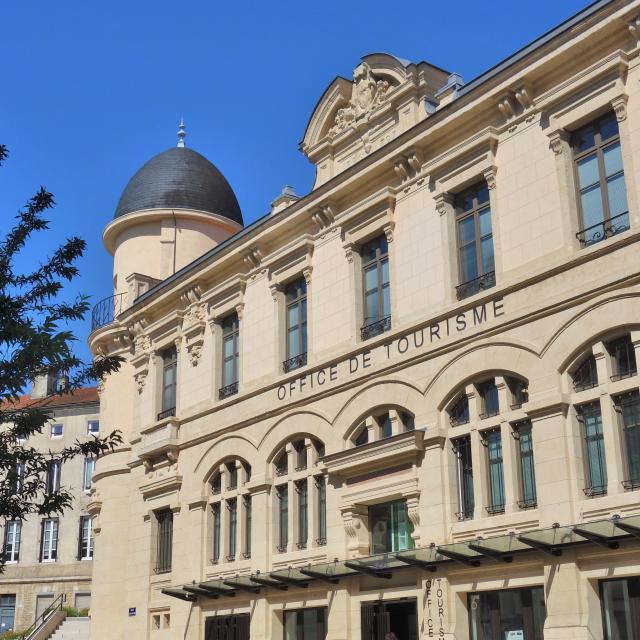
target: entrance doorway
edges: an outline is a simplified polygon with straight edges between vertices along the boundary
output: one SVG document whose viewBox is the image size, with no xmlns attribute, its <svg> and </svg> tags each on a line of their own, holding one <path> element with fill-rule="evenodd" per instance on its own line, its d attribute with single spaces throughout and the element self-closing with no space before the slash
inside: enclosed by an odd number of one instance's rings
<svg viewBox="0 0 640 640">
<path fill-rule="evenodd" d="M 249 614 L 241 614 L 237 615 L 217 616 L 207 618 L 205 622 L 205 640 L 249 640 L 250 618 Z"/>
<path fill-rule="evenodd" d="M 417 640 L 417 603 L 415 598 L 389 601 L 380 601 L 372 603 L 363 603 L 361 609 L 361 628 L 362 640 L 384 640 L 387 633 L 394 633 L 398 640 Z"/>
</svg>

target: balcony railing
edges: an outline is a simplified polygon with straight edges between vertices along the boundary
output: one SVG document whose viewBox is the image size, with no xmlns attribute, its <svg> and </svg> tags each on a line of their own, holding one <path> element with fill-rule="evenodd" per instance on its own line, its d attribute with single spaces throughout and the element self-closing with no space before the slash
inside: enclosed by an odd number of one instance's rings
<svg viewBox="0 0 640 640">
<path fill-rule="evenodd" d="M 304 366 L 307 364 L 307 353 L 305 352 L 288 359 L 284 361 L 282 365 L 284 374 L 294 370 Z"/>
<path fill-rule="evenodd" d="M 490 289 L 496 285 L 495 270 L 484 274 L 474 279 L 461 284 L 456 287 L 456 295 L 458 300 L 461 300 L 471 296 L 483 290 Z"/>
<path fill-rule="evenodd" d="M 113 295 L 103 299 L 94 306 L 92 311 L 91 326 L 91 332 L 101 327 L 109 324 L 113 322 L 115 318 L 127 308 L 127 292 Z"/>
<path fill-rule="evenodd" d="M 238 393 L 238 382 L 233 383 L 219 389 L 219 399 L 222 400 L 227 398 Z"/>
<path fill-rule="evenodd" d="M 613 382 L 623 379 L 635 376 L 637 373 L 637 368 L 633 368 L 629 367 L 628 369 L 622 370 L 615 374 L 610 376 L 610 380 Z"/>
<path fill-rule="evenodd" d="M 529 499 L 523 499 L 518 501 L 517 503 L 519 508 L 525 510 L 529 509 L 533 509 L 537 507 L 537 499 L 535 498 L 531 498 Z"/>
<path fill-rule="evenodd" d="M 366 340 L 390 330 L 391 328 L 391 316 L 386 316 L 376 321 L 368 324 L 361 327 L 361 339 Z"/>
<path fill-rule="evenodd" d="M 172 407 L 162 411 L 162 412 L 158 413 L 157 418 L 158 421 L 169 417 L 174 417 L 176 414 L 176 406 Z"/>
<path fill-rule="evenodd" d="M 577 238 L 583 247 L 587 247 L 630 229 L 628 212 L 623 213 L 586 228 L 575 234 Z"/>
<path fill-rule="evenodd" d="M 485 508 L 489 516 L 490 515 L 494 515 L 501 514 L 505 512 L 505 505 L 503 504 L 495 504 L 497 505 L 492 505 L 488 506 Z"/>
</svg>

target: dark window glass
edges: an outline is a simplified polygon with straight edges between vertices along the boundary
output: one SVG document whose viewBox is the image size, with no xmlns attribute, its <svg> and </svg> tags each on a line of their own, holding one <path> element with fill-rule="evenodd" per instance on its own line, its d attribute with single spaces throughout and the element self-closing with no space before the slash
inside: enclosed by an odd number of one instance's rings
<svg viewBox="0 0 640 640">
<path fill-rule="evenodd" d="M 61 460 L 52 460 L 48 462 L 47 475 L 47 489 L 48 493 L 51 493 L 60 490 L 61 468 Z"/>
<path fill-rule="evenodd" d="M 0 596 L 0 634 L 4 634 L 5 632 L 14 630 L 16 603 L 16 594 L 4 594 Z"/>
<path fill-rule="evenodd" d="M 458 492 L 458 519 L 463 520 L 473 518 L 475 505 L 474 498 L 472 457 L 470 436 L 465 436 L 452 441 L 453 449 L 456 459 L 457 482 Z"/>
<path fill-rule="evenodd" d="M 502 443 L 500 429 L 493 429 L 483 434 L 483 440 L 486 447 L 489 485 L 489 504 L 486 511 L 490 514 L 504 513 L 505 502 L 503 464 Z"/>
<path fill-rule="evenodd" d="M 211 488 L 214 495 L 220 494 L 222 486 L 222 477 L 220 472 L 216 472 L 213 477 L 211 481 Z"/>
<path fill-rule="evenodd" d="M 238 485 L 238 471 L 236 462 L 235 460 L 227 464 L 228 478 L 228 489 L 236 489 Z"/>
<path fill-rule="evenodd" d="M 615 400 L 616 404 L 616 408 L 619 414 L 623 433 L 623 442 L 626 466 L 626 476 L 622 484 L 628 489 L 634 489 L 640 487 L 640 398 L 638 390 L 619 396 Z"/>
<path fill-rule="evenodd" d="M 578 407 L 578 418 L 582 425 L 584 444 L 585 478 L 586 485 L 584 491 L 587 496 L 604 495 L 607 491 L 607 473 L 604 440 L 602 428 L 602 420 L 599 401 Z"/>
<path fill-rule="evenodd" d="M 222 384 L 223 388 L 229 386 L 238 382 L 239 378 L 239 321 L 237 313 L 233 313 L 224 320 L 222 324 L 223 336 L 223 367 Z"/>
<path fill-rule="evenodd" d="M 403 412 L 402 411 L 400 415 L 405 431 L 415 431 L 415 419 L 413 415 Z"/>
<path fill-rule="evenodd" d="M 371 554 L 395 552 L 414 548 L 414 542 L 412 537 L 413 527 L 408 515 L 406 501 L 405 500 L 376 505 L 369 507 L 368 517 L 371 545 Z"/>
<path fill-rule="evenodd" d="M 173 526 L 173 512 L 169 509 L 165 509 L 160 511 L 155 512 L 157 531 L 156 558 L 156 573 L 163 573 L 171 571 L 172 565 L 172 548 Z"/>
<path fill-rule="evenodd" d="M 177 371 L 177 351 L 174 346 L 164 352 L 162 356 L 163 362 L 163 379 L 162 402 L 162 412 L 166 412 L 176 407 Z"/>
<path fill-rule="evenodd" d="M 245 517 L 244 542 L 244 557 L 247 558 L 251 557 L 252 526 L 252 501 L 251 496 L 245 496 L 243 500 Z"/>
<path fill-rule="evenodd" d="M 317 516 L 318 520 L 318 537 L 316 541 L 318 545 L 326 545 L 326 481 L 324 476 L 317 476 L 315 480 L 318 493 L 318 512 Z"/>
<path fill-rule="evenodd" d="M 481 420 L 487 417 L 498 415 L 499 411 L 498 389 L 495 384 L 495 380 L 491 379 L 478 385 L 478 389 L 482 403 L 482 411 L 480 415 Z"/>
<path fill-rule="evenodd" d="M 220 558 L 221 538 L 221 510 L 220 503 L 216 503 L 212 505 L 213 527 L 213 557 L 212 559 L 213 563 L 218 563 Z"/>
<path fill-rule="evenodd" d="M 582 230 L 576 235 L 583 246 L 588 246 L 629 228 L 629 219 L 626 189 L 618 127 L 614 112 L 608 114 L 573 133 L 572 143 L 574 151 L 574 162 Z"/>
<path fill-rule="evenodd" d="M 307 468 L 308 460 L 308 454 L 304 439 L 294 443 L 294 448 L 296 452 L 296 470 L 302 470 Z"/>
<path fill-rule="evenodd" d="M 288 455 L 285 449 L 276 459 L 274 463 L 276 476 L 286 475 L 288 471 Z"/>
<path fill-rule="evenodd" d="M 308 484 L 306 479 L 295 483 L 295 486 L 298 497 L 298 535 L 297 546 L 299 549 L 306 548 L 308 535 Z"/>
<path fill-rule="evenodd" d="M 469 421 L 469 409 L 468 398 L 464 393 L 453 405 L 449 412 L 451 426 L 456 426 L 468 423 Z"/>
<path fill-rule="evenodd" d="M 610 342 L 607 345 L 608 350 L 611 355 L 613 368 L 613 374 L 611 378 L 613 381 L 636 375 L 637 369 L 635 350 L 629 335 L 626 335 Z"/>
<path fill-rule="evenodd" d="M 365 426 L 360 429 L 353 443 L 357 446 L 361 446 L 368 443 L 368 430 L 366 426 Z"/>
<path fill-rule="evenodd" d="M 520 508 L 534 508 L 537 504 L 537 499 L 535 477 L 533 445 L 531 423 L 527 421 L 514 425 L 513 430 L 517 439 L 518 449 L 519 476 L 520 484 L 520 499 L 519 503 Z"/>
<path fill-rule="evenodd" d="M 326 608 L 309 608 L 284 612 L 284 640 L 323 640 L 326 636 Z"/>
<path fill-rule="evenodd" d="M 605 640 L 634 640 L 640 636 L 640 576 L 623 579 L 606 580 L 600 582 L 601 607 L 603 619 L 604 635 Z"/>
<path fill-rule="evenodd" d="M 378 421 L 380 428 L 381 438 L 388 438 L 392 436 L 392 424 L 389 412 L 378 417 Z"/>
<path fill-rule="evenodd" d="M 298 358 L 307 352 L 307 286 L 304 278 L 299 278 L 285 287 L 286 312 L 287 350 L 287 360 Z M 302 361 L 296 366 L 302 366 Z M 290 367 L 286 370 L 289 370 L 297 367 Z"/>
<path fill-rule="evenodd" d="M 525 381 L 515 378 L 507 378 L 507 382 L 511 396 L 511 401 L 510 408 L 515 409 L 519 408 L 528 401 L 528 385 Z"/>
<path fill-rule="evenodd" d="M 391 328 L 383 320 L 391 318 L 388 244 L 386 236 L 382 235 L 363 246 L 361 251 L 363 276 L 364 306 L 364 327 L 380 324 L 378 334 Z"/>
<path fill-rule="evenodd" d="M 237 501 L 235 498 L 226 501 L 226 504 L 228 512 L 228 551 L 227 560 L 231 561 L 235 560 L 237 543 Z"/>
<path fill-rule="evenodd" d="M 84 464 L 83 479 L 83 490 L 88 491 L 91 489 L 92 478 L 95 468 L 95 462 L 96 462 L 94 458 L 85 458 Z"/>
<path fill-rule="evenodd" d="M 278 502 L 278 551 L 283 552 L 287 550 L 288 542 L 288 486 L 287 484 L 281 485 L 276 488 L 276 495 Z"/>
<path fill-rule="evenodd" d="M 594 355 L 590 355 L 578 366 L 572 376 L 573 382 L 574 391 L 580 391 L 597 386 L 598 382 L 596 363 Z"/>
</svg>

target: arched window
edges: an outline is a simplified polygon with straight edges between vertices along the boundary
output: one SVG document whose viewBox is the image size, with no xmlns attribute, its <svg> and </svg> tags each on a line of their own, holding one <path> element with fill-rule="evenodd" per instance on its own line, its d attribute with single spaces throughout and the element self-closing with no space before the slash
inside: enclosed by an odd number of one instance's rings
<svg viewBox="0 0 640 640">
<path fill-rule="evenodd" d="M 273 459 L 274 493 L 274 530 L 276 551 L 283 553 L 326 544 L 326 478 L 317 468 L 317 460 L 326 454 L 324 444 L 316 438 L 300 437 L 287 442 L 276 454 Z"/>
<path fill-rule="evenodd" d="M 374 411 L 364 419 L 364 420 L 355 430 L 350 439 L 352 446 L 361 446 L 368 443 L 388 438 L 394 435 L 415 429 L 415 422 L 413 414 L 403 410 L 388 409 L 384 410 Z"/>
<path fill-rule="evenodd" d="M 251 466 L 237 457 L 220 464 L 212 474 L 209 481 L 210 495 L 209 503 L 210 533 L 209 540 L 210 562 L 216 564 L 251 558 L 251 496 L 248 486 L 251 476 Z"/>
</svg>

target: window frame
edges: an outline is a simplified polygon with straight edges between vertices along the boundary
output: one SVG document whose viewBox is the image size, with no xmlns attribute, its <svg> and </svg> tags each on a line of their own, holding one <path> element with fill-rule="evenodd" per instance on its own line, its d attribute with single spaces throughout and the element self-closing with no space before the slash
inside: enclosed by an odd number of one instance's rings
<svg viewBox="0 0 640 640">
<path fill-rule="evenodd" d="M 456 463 L 457 498 L 458 508 L 458 512 L 455 514 L 459 521 L 474 519 L 475 503 L 475 493 L 473 483 L 474 478 L 473 471 L 473 460 L 471 438 L 470 434 L 466 434 L 450 440 Z M 470 479 L 470 492 L 467 491 L 468 485 L 466 478 L 467 474 Z M 468 459 L 463 460 L 462 451 L 468 454 Z M 459 446 L 464 443 L 464 450 Z"/>
<path fill-rule="evenodd" d="M 390 255 L 387 236 L 383 233 L 360 245 L 361 265 L 362 299 L 363 308 L 362 314 L 361 339 L 365 340 L 390 330 L 392 313 L 391 298 Z M 378 297 L 377 314 L 374 318 L 367 316 L 367 294 L 375 291 Z M 376 272 L 376 288 L 367 289 L 366 280 L 366 273 L 374 268 Z M 389 305 L 388 314 L 384 314 L 384 295 L 385 289 L 389 291 Z M 386 263 L 388 278 L 385 284 L 383 280 L 383 267 Z M 364 257 L 369 248 L 374 248 L 374 256 L 369 258 Z M 384 245 L 386 251 L 381 250 Z"/>
<path fill-rule="evenodd" d="M 606 462 L 606 453 L 603 426 L 603 420 L 600 402 L 597 400 L 576 406 L 576 414 L 580 424 L 583 452 L 583 456 L 585 476 L 585 486 L 583 489 L 585 496 L 589 498 L 607 495 L 608 476 Z M 603 485 L 593 485 L 595 471 L 593 470 L 591 459 L 589 455 L 590 450 L 590 446 L 592 442 L 597 442 L 599 472 L 604 481 Z M 599 433 L 588 435 L 586 429 L 586 418 L 597 415 L 599 416 Z"/>
<path fill-rule="evenodd" d="M 22 521 L 18 519 L 5 522 L 4 541 L 4 555 L 5 563 L 18 564 L 20 557 L 21 537 L 22 531 Z"/>
<path fill-rule="evenodd" d="M 487 514 L 491 516 L 504 513 L 506 500 L 504 474 L 504 455 L 502 441 L 501 427 L 497 427 L 481 432 L 481 441 L 486 450 L 486 470 L 488 494 L 488 504 L 485 508 Z M 492 449 L 493 440 L 498 443 L 496 448 Z M 497 469 L 496 478 L 492 472 L 493 468 Z M 496 500 L 496 498 L 501 498 L 501 502 Z"/>
<path fill-rule="evenodd" d="M 302 275 L 284 286 L 285 316 L 285 348 L 286 358 L 282 365 L 284 374 L 307 364 L 308 336 L 307 299 L 308 291 L 306 279 Z M 289 335 L 294 331 L 298 331 L 297 348 L 297 353 L 291 353 Z M 290 310 L 297 307 L 298 322 L 294 325 L 290 325 Z"/>
<path fill-rule="evenodd" d="M 278 540 L 277 550 L 280 554 L 286 552 L 288 548 L 289 538 L 288 514 L 289 508 L 288 483 L 276 485 L 276 498 L 278 506 L 277 520 L 278 524 L 277 536 Z"/>
<path fill-rule="evenodd" d="M 517 459 L 519 490 L 519 496 L 518 507 L 523 510 L 528 509 L 532 509 L 537 507 L 537 489 L 535 475 L 535 459 L 533 435 L 533 429 L 530 421 L 526 420 L 511 425 L 513 435 L 516 440 L 517 448 Z M 525 476 L 525 460 L 531 460 L 528 467 L 531 471 L 530 484 L 532 488 L 532 497 L 526 497 Z M 523 445 L 524 441 L 529 443 L 529 448 L 523 451 Z M 523 440 L 523 435 L 528 437 Z"/>
<path fill-rule="evenodd" d="M 315 485 L 317 492 L 317 530 L 318 535 L 316 539 L 316 544 L 319 546 L 327 545 L 327 486 L 326 478 L 324 475 L 314 476 Z"/>
<path fill-rule="evenodd" d="M 95 469 L 96 459 L 91 457 L 85 457 L 84 461 L 83 474 L 83 490 L 88 493 L 91 489 L 92 479 Z M 88 472 L 89 466 L 91 469 L 90 475 Z"/>
<path fill-rule="evenodd" d="M 178 355 L 177 348 L 175 345 L 166 349 L 162 353 L 162 374 L 161 397 L 161 411 L 158 416 L 158 420 L 167 417 L 175 415 L 177 404 L 177 381 Z M 167 382 L 169 371 L 173 371 L 173 382 Z M 168 394 L 172 396 L 173 402 L 169 402 Z"/>
<path fill-rule="evenodd" d="M 48 493 L 53 493 L 59 490 L 61 485 L 61 476 L 62 462 L 58 459 L 53 459 L 48 462 L 47 469 L 47 476 L 46 481 Z"/>
<path fill-rule="evenodd" d="M 99 433 L 100 429 L 100 422 L 97 418 L 92 420 L 88 420 L 87 423 L 87 434 L 90 435 L 94 435 Z M 92 429 L 92 425 L 94 425 L 94 423 L 98 427 L 94 430 Z"/>
<path fill-rule="evenodd" d="M 93 520 L 92 516 L 86 515 L 80 516 L 78 547 L 78 560 L 92 560 L 94 551 Z"/>
<path fill-rule="evenodd" d="M 49 563 L 57 561 L 57 551 L 59 532 L 59 518 L 43 518 L 41 525 L 40 554 L 40 563 Z M 51 526 L 48 548 L 45 542 L 48 524 Z"/>
<path fill-rule="evenodd" d="M 632 438 L 636 440 L 636 456 L 638 467 L 640 466 L 640 394 L 637 388 L 626 393 L 616 395 L 613 399 L 614 403 L 614 408 L 618 416 L 618 422 L 620 433 L 620 440 L 623 452 L 624 467 L 626 476 L 622 481 L 623 487 L 627 490 L 632 490 L 640 488 L 640 467 L 635 476 L 631 469 L 632 463 L 631 464 L 630 439 Z M 626 415 L 624 411 L 624 407 L 633 407 L 635 418 L 635 423 L 630 425 L 626 425 Z"/>
<path fill-rule="evenodd" d="M 166 574 L 172 571 L 173 522 L 173 510 L 170 508 L 165 508 L 154 511 L 156 523 L 155 572 L 157 574 Z"/>
<path fill-rule="evenodd" d="M 315 611 L 315 618 L 314 631 L 311 640 L 325 640 L 328 626 L 327 621 L 328 615 L 326 606 L 322 607 L 309 607 L 302 609 L 289 609 L 284 611 L 282 620 L 283 628 L 283 640 L 307 640 L 304 633 L 305 627 L 305 617 Z M 295 615 L 295 633 L 293 638 L 288 633 L 288 618 Z"/>
<path fill-rule="evenodd" d="M 64 436 L 64 423 L 55 422 L 51 424 L 50 438 L 54 439 L 61 438 Z M 59 427 L 59 433 L 54 432 L 57 427 Z"/>
<path fill-rule="evenodd" d="M 227 546 L 228 552 L 226 556 L 227 562 L 231 562 L 236 561 L 237 553 L 238 516 L 238 505 L 237 498 L 233 497 L 225 500 L 225 505 L 229 515 L 227 525 Z"/>
<path fill-rule="evenodd" d="M 297 496 L 297 534 L 296 549 L 306 549 L 308 544 L 309 530 L 309 498 L 308 479 L 304 478 L 295 482 L 294 485 Z"/>
<path fill-rule="evenodd" d="M 240 319 L 238 313 L 234 311 L 228 315 L 222 320 L 221 327 L 222 331 L 221 340 L 221 387 L 219 391 L 219 398 L 223 399 L 238 392 L 240 367 L 239 358 Z M 232 345 L 232 352 L 230 356 L 225 355 L 226 346 L 230 341 Z M 232 362 L 231 369 L 231 379 L 228 379 L 226 372 L 228 362 Z"/>
</svg>

